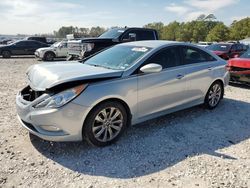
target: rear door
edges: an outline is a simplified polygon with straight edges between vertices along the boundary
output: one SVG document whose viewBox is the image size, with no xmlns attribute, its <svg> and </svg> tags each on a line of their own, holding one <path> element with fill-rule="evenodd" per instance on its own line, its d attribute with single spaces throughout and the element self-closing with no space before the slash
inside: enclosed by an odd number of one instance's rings
<svg viewBox="0 0 250 188">
<path fill-rule="evenodd" d="M 161 72 L 157 73 L 143 74 L 145 73 L 138 73 L 138 114 L 140 118 L 146 117 L 170 108 L 183 104 L 185 100 L 186 84 L 186 80 L 184 70 L 181 65 L 181 61 L 179 51 L 179 47 L 168 47 L 168 48 L 161 50 L 146 61 L 142 66 L 150 63 L 154 63 L 162 65 L 163 69 Z"/>
<path fill-rule="evenodd" d="M 187 102 L 191 102 L 197 100 L 203 100 L 204 97 L 209 87 L 213 80 L 213 71 L 217 65 L 217 61 L 214 57 L 207 53 L 197 48 L 189 46 L 183 46 L 181 51 L 182 52 L 183 62 L 185 69 L 186 80 L 187 84 L 186 97 Z"/>
</svg>

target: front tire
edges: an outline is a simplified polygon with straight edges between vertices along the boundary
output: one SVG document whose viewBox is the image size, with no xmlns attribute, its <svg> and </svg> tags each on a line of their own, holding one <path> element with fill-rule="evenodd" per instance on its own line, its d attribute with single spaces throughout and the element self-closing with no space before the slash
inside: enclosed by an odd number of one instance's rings
<svg viewBox="0 0 250 188">
<path fill-rule="evenodd" d="M 205 107 L 209 109 L 213 109 L 217 107 L 223 97 L 223 90 L 224 92 L 223 84 L 220 83 L 222 82 L 217 81 L 213 83 L 210 87 L 206 95 L 204 105 L 205 103 Z"/>
<path fill-rule="evenodd" d="M 43 60 L 48 61 L 53 61 L 55 57 L 55 54 L 51 52 L 46 52 L 48 53 L 45 53 Z"/>
<path fill-rule="evenodd" d="M 3 51 L 2 54 L 3 58 L 10 58 L 11 57 L 11 53 L 8 51 Z"/>
<path fill-rule="evenodd" d="M 110 101 L 102 103 L 94 108 L 89 114 L 85 122 L 83 129 L 83 135 L 86 140 L 92 145 L 101 147 L 109 145 L 113 143 L 118 140 L 118 139 L 122 134 L 126 128 L 128 123 L 128 115 L 123 105 L 118 102 L 115 102 Z"/>
</svg>

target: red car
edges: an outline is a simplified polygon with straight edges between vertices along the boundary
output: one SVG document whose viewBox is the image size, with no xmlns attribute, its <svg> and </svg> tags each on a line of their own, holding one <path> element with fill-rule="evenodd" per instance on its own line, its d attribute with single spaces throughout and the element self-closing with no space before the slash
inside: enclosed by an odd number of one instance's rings
<svg viewBox="0 0 250 188">
<path fill-rule="evenodd" d="M 234 58 L 229 60 L 228 63 L 228 69 L 230 73 L 230 80 L 236 82 L 241 82 L 250 84 L 250 49 L 247 51 L 238 58 Z"/>
<path fill-rule="evenodd" d="M 244 53 L 247 49 L 247 48 L 244 44 L 236 43 L 216 43 L 218 44 L 213 44 L 207 47 L 207 49 L 211 51 L 222 58 L 226 60 L 236 57 L 237 57 Z"/>
</svg>

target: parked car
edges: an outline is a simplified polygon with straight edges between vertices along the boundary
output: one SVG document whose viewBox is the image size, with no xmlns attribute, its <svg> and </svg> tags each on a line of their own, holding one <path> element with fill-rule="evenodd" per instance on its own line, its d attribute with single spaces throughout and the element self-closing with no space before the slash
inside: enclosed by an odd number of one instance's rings
<svg viewBox="0 0 250 188">
<path fill-rule="evenodd" d="M 248 49 L 248 51 L 243 54 L 238 58 L 234 58 L 229 60 L 228 64 L 228 68 L 230 73 L 230 80 L 233 82 L 240 82 L 250 84 L 250 49 Z"/>
<path fill-rule="evenodd" d="M 226 60 L 239 56 L 244 53 L 247 49 L 247 46 L 243 45 L 245 44 L 235 43 L 216 43 L 218 44 L 213 44 L 207 47 L 207 49 L 211 51 L 222 58 Z"/>
<path fill-rule="evenodd" d="M 198 46 L 203 47 L 207 47 L 212 44 L 214 43 L 212 42 L 203 42 L 199 41 L 201 42 L 197 43 Z"/>
<path fill-rule="evenodd" d="M 32 36 L 30 37 L 26 37 L 26 40 L 33 40 L 38 41 L 42 43 L 44 43 L 50 45 L 54 44 L 55 42 L 55 41 L 51 39 L 49 40 L 45 37 Z"/>
<path fill-rule="evenodd" d="M 41 48 L 37 49 L 35 53 L 36 57 L 46 61 L 52 61 L 56 58 L 60 58 L 68 56 L 67 55 L 67 41 L 62 41 L 54 44 L 49 47 Z"/>
<path fill-rule="evenodd" d="M 0 39 L 0 44 L 7 45 L 5 44 L 9 44 L 7 43 L 12 41 L 12 39 L 2 39 L 1 41 Z"/>
<path fill-rule="evenodd" d="M 104 49 L 120 43 L 127 42 L 135 41 L 148 40 L 158 40 L 158 34 L 156 30 L 143 28 L 115 28 L 109 30 L 101 35 L 97 38 L 89 38 L 74 40 L 68 42 L 68 60 L 77 59 L 82 59 L 98 52 Z"/>
<path fill-rule="evenodd" d="M 2 55 L 4 59 L 5 58 L 9 58 L 13 55 L 34 55 L 35 50 L 42 47 L 48 47 L 48 45 L 37 41 L 29 40 L 19 40 L 21 41 L 17 41 L 8 45 L 2 46 L 0 46 L 0 55 Z"/>
<path fill-rule="evenodd" d="M 191 44 L 162 41 L 140 41 L 120 44 L 103 51 L 92 57 L 87 58 L 81 61 L 69 62 L 44 63 L 34 65 L 28 69 L 27 74 L 29 85 L 19 92 L 16 98 L 17 111 L 19 119 L 22 125 L 33 134 L 46 140 L 57 141 L 78 141 L 84 138 L 93 145 L 104 146 L 112 143 L 117 140 L 129 124 L 135 124 L 169 113 L 196 105 L 203 104 L 210 109 L 215 108 L 223 97 L 224 89 L 229 80 L 229 74 L 226 69 L 227 62 L 206 50 Z"/>
</svg>

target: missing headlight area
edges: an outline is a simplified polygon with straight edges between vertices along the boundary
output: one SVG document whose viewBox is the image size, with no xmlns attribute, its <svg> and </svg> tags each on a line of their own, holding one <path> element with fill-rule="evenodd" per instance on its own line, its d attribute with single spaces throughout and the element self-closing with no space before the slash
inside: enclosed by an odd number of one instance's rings
<svg viewBox="0 0 250 188">
<path fill-rule="evenodd" d="M 45 93 L 45 91 L 37 91 L 33 90 L 30 86 L 25 87 L 21 92 L 21 96 L 22 95 L 24 100 L 29 101 L 33 101 Z"/>
</svg>

